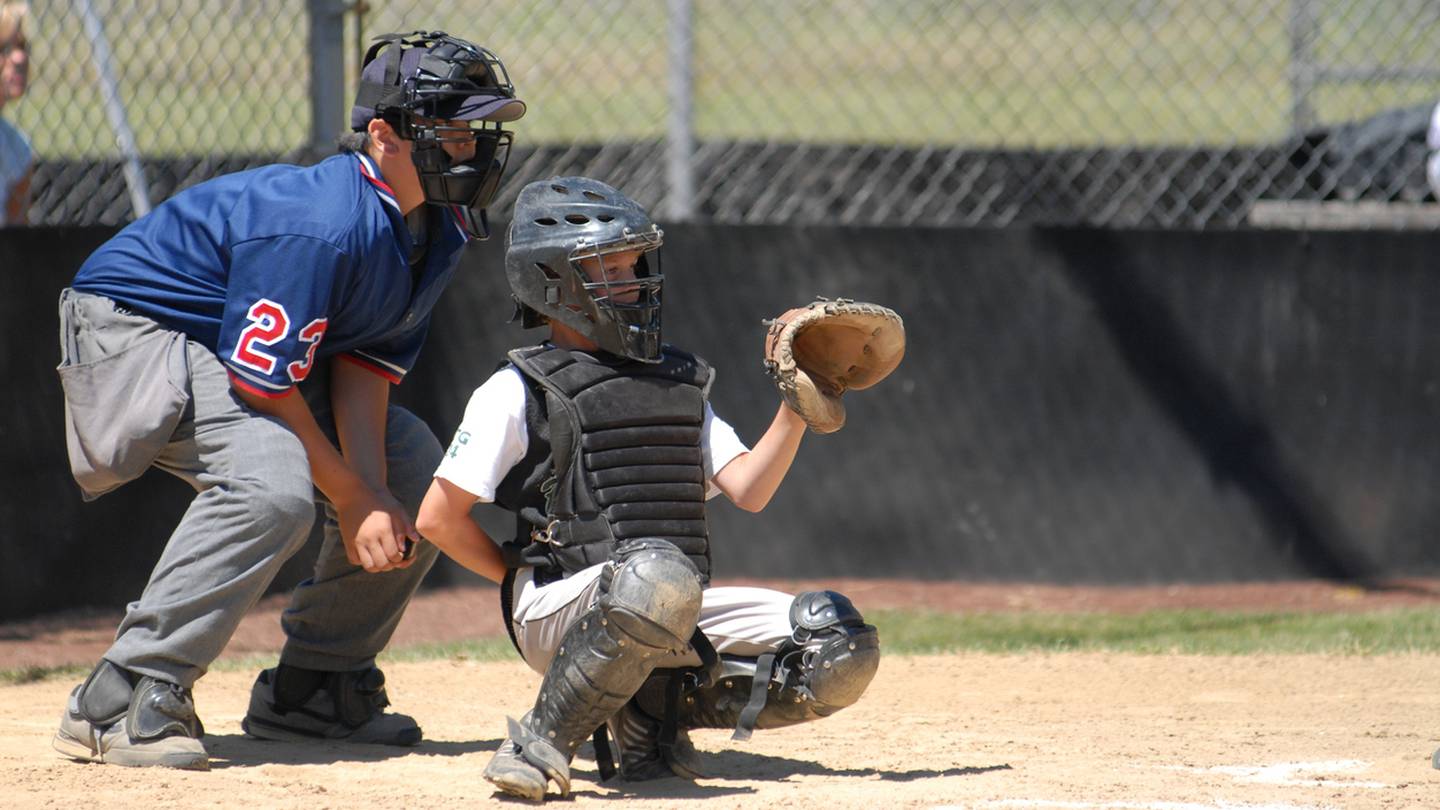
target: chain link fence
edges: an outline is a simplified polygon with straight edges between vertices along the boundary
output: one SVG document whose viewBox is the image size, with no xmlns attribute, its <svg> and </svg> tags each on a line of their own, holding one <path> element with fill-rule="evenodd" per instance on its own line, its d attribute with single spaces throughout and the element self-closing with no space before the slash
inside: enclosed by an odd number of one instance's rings
<svg viewBox="0 0 1440 810">
<path fill-rule="evenodd" d="M 119 223 L 186 186 L 223 172 L 277 160 L 308 162 L 323 156 L 344 122 L 361 51 L 371 35 L 396 30 L 443 29 L 496 50 L 529 106 L 495 215 L 504 220 L 520 184 L 557 173 L 585 173 L 613 182 L 669 218 L 736 223 L 812 223 L 941 226 L 1045 223 L 1194 228 L 1245 224 L 1257 203 L 1332 200 L 1405 203 L 1433 202 L 1424 180 L 1425 126 L 1440 92 L 1440 5 L 1430 0 L 808 0 L 550 0 L 534 3 L 346 2 L 330 0 L 40 0 L 31 4 L 32 82 L 28 95 L 4 110 L 34 141 L 38 160 L 31 220 L 38 223 Z"/>
</svg>

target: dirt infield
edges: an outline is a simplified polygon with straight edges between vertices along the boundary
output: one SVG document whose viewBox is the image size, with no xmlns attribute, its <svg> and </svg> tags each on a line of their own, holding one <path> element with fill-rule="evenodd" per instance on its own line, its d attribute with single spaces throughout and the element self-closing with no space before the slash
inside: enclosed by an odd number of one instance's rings
<svg viewBox="0 0 1440 810">
<path fill-rule="evenodd" d="M 911 807 L 1018 808 L 1138 808 L 1146 810 L 1293 810 L 1297 808 L 1432 808 L 1440 806 L 1440 772 L 1430 768 L 1429 755 L 1440 737 L 1440 694 L 1434 687 L 1438 657 L 1337 658 L 1312 656 L 1231 658 L 1068 654 L 887 658 L 863 702 L 815 726 L 759 733 L 748 743 L 733 743 L 719 730 L 694 734 L 710 777 L 694 784 L 672 779 L 636 785 L 596 783 L 594 762 L 577 759 L 574 801 L 559 806 L 675 808 L 704 800 L 708 808 L 872 808 Z M 209 773 L 134 770 L 67 762 L 49 750 L 49 738 L 69 683 L 52 681 L 0 689 L 0 778 L 6 807 L 455 807 L 500 804 L 479 774 L 500 739 L 505 715 L 522 713 L 539 679 L 518 663 L 443 662 L 390 665 L 395 701 L 423 723 L 428 740 L 415 749 L 263 743 L 239 733 L 251 674 L 212 672 L 196 689 L 215 765 Z"/>
<path fill-rule="evenodd" d="M 722 730 L 694 734 L 710 777 L 693 784 L 673 779 L 635 785 L 597 783 L 593 761 L 577 759 L 574 800 L 559 806 L 668 808 L 696 804 L 726 808 L 826 807 L 1109 808 L 1129 810 L 1293 810 L 1297 808 L 1440 808 L 1440 772 L 1431 768 L 1429 754 L 1440 742 L 1440 656 L 1158 656 L 1068 653 L 1017 655 L 888 656 L 861 703 L 813 726 L 758 733 L 752 741 L 734 744 Z M 195 689 L 215 767 L 206 774 L 75 764 L 52 753 L 49 742 L 70 681 L 62 678 L 0 689 L 0 807 L 30 807 L 443 807 L 520 805 L 496 797 L 479 775 L 502 734 L 505 715 L 523 713 L 539 681 L 522 664 L 461 661 L 386 665 L 396 706 L 414 715 L 425 728 L 427 740 L 416 749 L 267 743 L 244 738 L 239 729 L 253 673 L 213 671 Z M 493 613 L 490 588 L 424 595 L 407 616 L 404 640 L 417 641 L 432 612 L 468 633 Z M 1285 597 L 1294 609 L 1352 609 L 1434 601 L 1418 587 L 1376 594 L 1317 586 Z M 909 598 L 937 608 L 979 604 L 975 592 L 963 599 L 887 586 L 888 600 L 867 597 L 865 583 L 843 583 L 862 605 L 894 606 Z M 67 632 L 53 619 L 43 633 L 36 623 L 0 632 L 7 656 L 24 640 L 33 657 L 42 638 L 54 643 Z M 1060 599 L 1058 593 L 1010 588 L 1011 609 L 1028 609 Z M 1150 597 L 1209 607 L 1205 593 L 1159 590 Z M 252 627 L 236 641 L 264 648 L 263 632 Z M 251 619 L 272 624 L 274 605 L 266 605 Z M 81 648 L 94 643 L 85 630 L 70 638 Z M 1063 600 L 1099 609 L 1074 591 Z M 1280 607 L 1263 598 L 1251 607 Z"/>
</svg>

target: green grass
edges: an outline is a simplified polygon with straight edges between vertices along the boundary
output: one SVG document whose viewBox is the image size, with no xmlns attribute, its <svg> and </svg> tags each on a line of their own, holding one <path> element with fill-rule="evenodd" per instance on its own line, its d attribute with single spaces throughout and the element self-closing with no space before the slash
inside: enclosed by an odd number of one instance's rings
<svg viewBox="0 0 1440 810">
<path fill-rule="evenodd" d="M 386 651 L 378 659 L 382 665 L 386 662 L 421 662 L 445 660 L 464 660 L 487 662 L 519 659 L 508 637 L 491 637 L 458 642 L 415 645 Z M 0 686 L 24 684 L 57 679 L 82 680 L 92 667 L 89 663 L 45 667 L 31 666 L 0 670 Z M 211 671 L 224 672 L 251 672 L 275 666 L 279 655 L 272 653 L 223 657 L 212 664 Z"/>
<path fill-rule="evenodd" d="M 478 662 L 515 661 L 521 660 L 508 636 L 502 636 L 457 642 L 419 645 L 390 651 L 381 656 L 381 661 L 414 662 L 422 662 L 436 660 L 465 660 Z"/>
<path fill-rule="evenodd" d="M 891 653 L 916 654 L 965 651 L 988 653 L 1093 651 L 1152 654 L 1242 655 L 1251 654 L 1341 654 L 1440 653 L 1440 609 L 1419 608 L 1361 613 L 1299 613 L 1277 612 L 1153 611 L 1133 615 L 1093 614 L 991 613 L 963 615 L 882 611 L 869 618 L 881 630 L 882 648 Z"/>
<path fill-rule="evenodd" d="M 1288 4 L 1265 0 L 1011 0 L 826 2 L 695 0 L 695 127 L 699 139 L 1018 147 L 1262 143 L 1287 134 L 1292 92 Z M 265 0 L 244 4 L 196 0 L 175 13 L 173 4 L 144 1 L 99 4 L 140 149 L 147 154 L 279 153 L 306 141 L 309 125 L 305 27 L 299 0 Z M 479 39 L 502 56 L 531 112 L 516 128 L 526 145 L 659 138 L 665 131 L 668 101 L 665 3 L 660 0 L 554 0 L 489 7 L 479 30 L 473 9 L 435 4 L 377 4 L 364 22 L 367 34 L 426 25 Z M 5 112 L 30 133 L 43 157 L 115 154 L 79 16 L 37 8 L 32 95 Z M 1434 68 L 1440 15 L 1398 5 L 1328 0 L 1319 4 L 1315 59 L 1327 65 L 1371 64 Z M 1431 102 L 1440 95 L 1440 77 L 1421 80 L 1321 86 L 1312 100 L 1322 122 L 1354 120 L 1389 107 Z M 350 74 L 358 70 L 355 30 L 346 33 Z"/>
<path fill-rule="evenodd" d="M 64 665 L 47 667 L 37 666 L 29 666 L 10 669 L 0 669 L 0 686 L 13 686 L 56 679 L 83 680 L 93 665 Z"/>
<path fill-rule="evenodd" d="M 1096 652 L 1219 655 L 1288 654 L 1372 655 L 1440 652 L 1440 608 L 1411 608 L 1361 613 L 1234 612 L 1161 610 L 1130 615 L 1100 614 L 995 613 L 955 614 L 890 610 L 878 611 L 868 617 L 880 631 L 883 651 L 891 655 L 909 655 L 953 653 Z M 507 637 L 491 637 L 450 643 L 418 645 L 388 651 L 380 657 L 381 663 L 462 660 L 482 662 L 519 660 Z M 0 685 L 16 685 L 58 678 L 82 679 L 90 667 L 76 666 L 0 669 Z M 217 671 L 252 671 L 275 665 L 275 654 L 223 658 L 212 667 Z"/>
</svg>

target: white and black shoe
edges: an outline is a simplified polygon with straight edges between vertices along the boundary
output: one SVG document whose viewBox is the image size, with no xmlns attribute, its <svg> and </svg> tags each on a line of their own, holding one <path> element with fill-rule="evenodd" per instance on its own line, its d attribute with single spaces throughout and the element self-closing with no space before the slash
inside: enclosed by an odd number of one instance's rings
<svg viewBox="0 0 1440 810">
<path fill-rule="evenodd" d="M 52 745 L 61 754 L 77 760 L 134 767 L 165 767 L 193 770 L 209 770 L 209 756 L 200 739 L 204 735 L 203 725 L 196 714 L 190 689 L 148 676 L 141 676 L 103 660 L 84 683 L 72 690 Z"/>
</svg>

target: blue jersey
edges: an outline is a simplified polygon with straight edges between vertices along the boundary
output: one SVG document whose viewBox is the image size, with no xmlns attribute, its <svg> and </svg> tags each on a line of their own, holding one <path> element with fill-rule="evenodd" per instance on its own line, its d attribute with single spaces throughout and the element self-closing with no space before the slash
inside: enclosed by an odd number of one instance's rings
<svg viewBox="0 0 1440 810">
<path fill-rule="evenodd" d="M 311 167 L 274 165 L 215 178 L 177 194 L 117 234 L 87 259 L 73 282 L 74 289 L 105 296 L 214 350 L 238 385 L 262 396 L 282 396 L 307 376 L 316 360 L 340 354 L 398 383 L 418 356 L 435 302 L 452 275 L 467 236 L 448 210 L 440 227 L 433 229 L 424 263 L 411 269 L 412 239 L 393 194 L 368 156 L 342 153 Z"/>
</svg>

